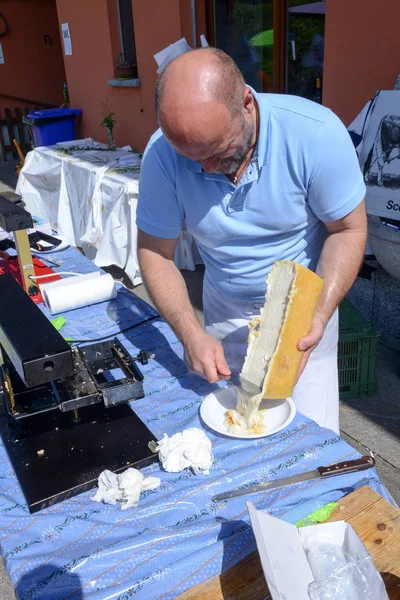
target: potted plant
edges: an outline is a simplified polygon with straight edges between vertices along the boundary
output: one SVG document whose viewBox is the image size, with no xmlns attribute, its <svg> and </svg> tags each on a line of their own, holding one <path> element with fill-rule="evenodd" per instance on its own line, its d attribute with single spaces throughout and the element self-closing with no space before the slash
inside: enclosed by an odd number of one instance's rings
<svg viewBox="0 0 400 600">
<path fill-rule="evenodd" d="M 124 58 L 122 52 L 120 51 L 118 59 L 115 65 L 115 78 L 137 78 L 137 68 L 135 64 L 127 61 Z"/>
<path fill-rule="evenodd" d="M 116 122 L 115 115 L 115 111 L 114 113 L 109 105 L 107 98 L 102 104 L 103 109 L 101 113 L 103 119 L 99 126 L 106 127 L 108 134 L 108 147 L 111 151 L 116 149 L 116 143 L 113 134 L 113 129 Z"/>
</svg>

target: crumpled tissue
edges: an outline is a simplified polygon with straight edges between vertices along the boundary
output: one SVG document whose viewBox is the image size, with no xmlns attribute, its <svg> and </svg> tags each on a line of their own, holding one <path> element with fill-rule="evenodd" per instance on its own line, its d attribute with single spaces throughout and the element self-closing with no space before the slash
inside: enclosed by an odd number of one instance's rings
<svg viewBox="0 0 400 600">
<path fill-rule="evenodd" d="M 160 486 L 160 479 L 152 476 L 146 477 L 138 470 L 133 468 L 129 468 L 121 474 L 116 474 L 108 470 L 104 470 L 100 475 L 98 479 L 98 489 L 95 496 L 91 499 L 97 502 L 104 502 L 108 504 L 116 504 L 117 501 L 122 501 L 121 510 L 126 510 L 136 506 L 139 502 L 141 492 L 155 489 Z"/>
<path fill-rule="evenodd" d="M 196 474 L 208 474 L 213 461 L 212 446 L 211 442 L 202 430 L 198 428 L 189 428 L 181 432 L 176 434 L 169 438 L 166 434 L 158 443 L 156 449 L 159 453 L 159 458 L 164 469 L 169 472 L 179 472 L 190 466 Z"/>
</svg>

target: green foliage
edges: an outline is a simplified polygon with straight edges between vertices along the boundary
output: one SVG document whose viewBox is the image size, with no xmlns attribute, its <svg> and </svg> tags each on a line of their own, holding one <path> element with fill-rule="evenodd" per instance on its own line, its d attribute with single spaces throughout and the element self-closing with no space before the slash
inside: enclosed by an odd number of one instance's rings
<svg viewBox="0 0 400 600">
<path fill-rule="evenodd" d="M 234 21 L 236 26 L 241 29 L 248 39 L 249 39 L 261 31 L 267 29 L 273 28 L 273 7 L 272 2 L 265 2 L 265 0 L 258 0 L 258 4 L 249 4 L 241 2 L 236 2 L 234 6 Z"/>
<path fill-rule="evenodd" d="M 116 122 L 115 116 L 115 112 L 113 112 L 111 108 L 107 98 L 101 103 L 102 108 L 101 115 L 103 118 L 102 123 L 101 121 L 100 126 L 105 127 L 112 130 Z"/>
<path fill-rule="evenodd" d="M 289 32 L 294 33 L 296 46 L 296 51 L 297 61 L 301 61 L 302 57 L 307 53 L 311 46 L 313 34 L 318 33 L 324 36 L 325 24 L 324 19 L 308 17 L 299 17 L 289 16 Z"/>
</svg>

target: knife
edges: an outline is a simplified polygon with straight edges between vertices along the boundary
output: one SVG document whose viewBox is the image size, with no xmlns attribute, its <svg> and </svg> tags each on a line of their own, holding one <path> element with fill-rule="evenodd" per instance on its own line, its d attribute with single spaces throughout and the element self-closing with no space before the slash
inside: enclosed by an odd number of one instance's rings
<svg viewBox="0 0 400 600">
<path fill-rule="evenodd" d="M 210 499 L 214 502 L 219 502 L 233 498 L 250 494 L 267 491 L 280 488 L 297 483 L 317 479 L 325 479 L 329 477 L 351 473 L 369 469 L 375 466 L 375 459 L 370 456 L 363 456 L 359 459 L 341 462 L 328 466 L 319 466 L 314 470 L 284 478 L 233 490 L 218 494 Z"/>
<path fill-rule="evenodd" d="M 262 386 L 259 386 L 254 383 L 247 380 L 237 373 L 232 373 L 232 374 L 228 381 L 230 384 L 236 387 L 245 395 L 254 396 L 262 392 Z"/>
</svg>

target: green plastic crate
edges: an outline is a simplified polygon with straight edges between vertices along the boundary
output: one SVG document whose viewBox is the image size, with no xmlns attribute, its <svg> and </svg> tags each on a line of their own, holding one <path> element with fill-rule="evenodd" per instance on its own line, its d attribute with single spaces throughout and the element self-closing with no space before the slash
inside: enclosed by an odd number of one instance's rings
<svg viewBox="0 0 400 600">
<path fill-rule="evenodd" d="M 379 334 L 375 327 L 370 325 L 352 305 L 348 300 L 344 299 L 339 307 L 339 336 L 338 355 L 339 389 L 340 399 L 376 395 L 376 357 Z"/>
</svg>

